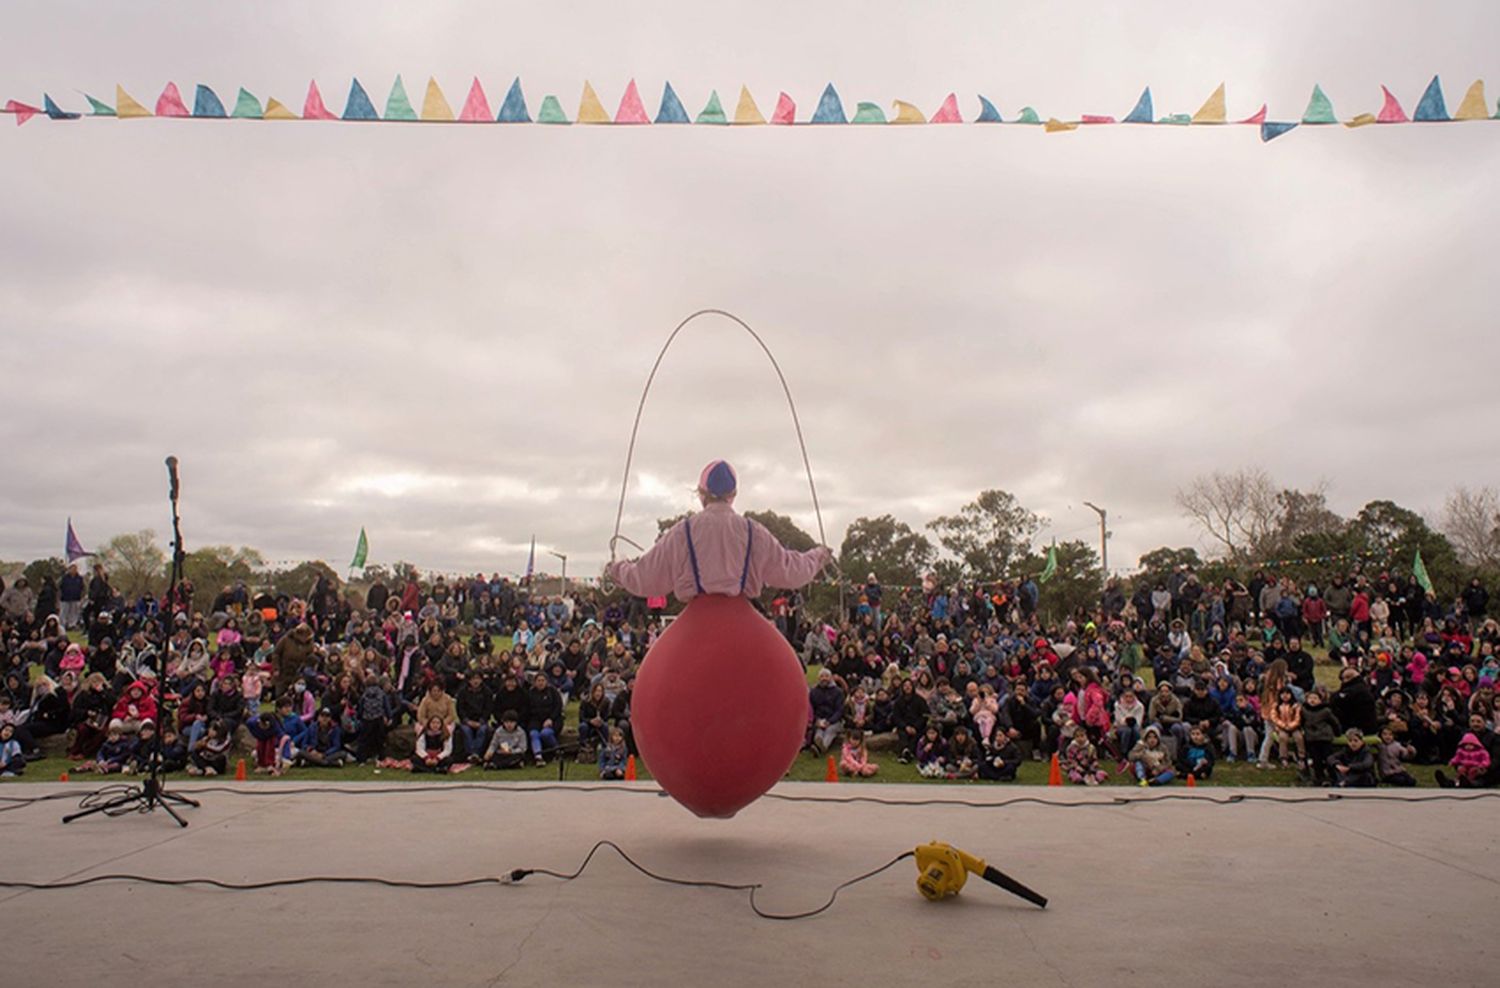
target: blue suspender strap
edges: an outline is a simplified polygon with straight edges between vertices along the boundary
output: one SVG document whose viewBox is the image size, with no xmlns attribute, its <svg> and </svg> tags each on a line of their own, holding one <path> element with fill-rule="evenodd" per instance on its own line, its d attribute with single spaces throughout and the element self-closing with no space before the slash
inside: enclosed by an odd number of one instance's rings
<svg viewBox="0 0 1500 988">
<path fill-rule="evenodd" d="M 746 518 L 747 536 L 747 545 L 745 557 L 742 570 L 742 575 L 739 590 L 741 595 L 744 594 L 748 578 L 748 573 L 751 560 L 751 554 L 753 542 L 753 526 L 751 520 Z"/>
<path fill-rule="evenodd" d="M 705 592 L 701 580 L 697 557 L 691 533 L 690 520 L 684 519 L 684 525 L 691 565 L 694 577 L 697 593 L 701 595 Z"/>
</svg>

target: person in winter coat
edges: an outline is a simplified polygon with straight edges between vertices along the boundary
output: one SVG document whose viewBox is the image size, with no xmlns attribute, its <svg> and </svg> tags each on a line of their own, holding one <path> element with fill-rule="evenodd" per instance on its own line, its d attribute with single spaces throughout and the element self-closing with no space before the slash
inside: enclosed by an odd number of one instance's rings
<svg viewBox="0 0 1500 988">
<path fill-rule="evenodd" d="M 1097 785 L 1107 780 L 1108 774 L 1099 764 L 1097 751 L 1084 732 L 1078 732 L 1064 750 L 1060 762 L 1060 767 L 1070 782 L 1076 784 Z"/>
<path fill-rule="evenodd" d="M 1491 757 L 1473 731 L 1463 734 L 1455 753 L 1449 763 L 1455 769 L 1455 777 L 1452 781 L 1439 769 L 1435 774 L 1436 779 L 1442 787 L 1478 788 L 1483 786 L 1485 777 L 1491 766 Z"/>
<path fill-rule="evenodd" d="M 1333 786 L 1341 788 L 1352 787 L 1363 788 L 1376 786 L 1376 767 L 1374 754 L 1365 742 L 1364 733 L 1357 728 L 1350 728 L 1347 734 L 1345 748 L 1330 756 L 1328 765 Z"/>
<path fill-rule="evenodd" d="M 1169 784 L 1175 779 L 1175 773 L 1172 768 L 1172 762 L 1167 750 L 1163 745 L 1159 728 L 1154 723 L 1145 728 L 1141 739 L 1130 751 L 1128 757 L 1140 786 L 1152 786 Z"/>
<path fill-rule="evenodd" d="M 848 732 L 842 744 L 839 766 L 840 771 L 847 776 L 856 777 L 873 777 L 879 770 L 878 764 L 872 761 L 861 730 L 855 729 Z"/>
<path fill-rule="evenodd" d="M 316 719 L 306 731 L 297 761 L 298 766 L 338 767 L 352 761 L 353 756 L 343 749 L 341 728 L 335 714 L 330 708 L 324 707 L 318 711 Z"/>
<path fill-rule="evenodd" d="M 1330 759 L 1333 754 L 1334 739 L 1345 730 L 1338 718 L 1327 702 L 1326 688 L 1320 686 L 1306 694 L 1301 712 L 1302 732 L 1305 743 L 1306 767 L 1313 784 L 1327 784 L 1335 780 L 1328 776 Z"/>
<path fill-rule="evenodd" d="M 308 623 L 298 625 L 280 639 L 271 653 L 271 660 L 278 692 L 285 692 L 302 674 L 302 670 L 314 661 L 313 629 Z"/>
<path fill-rule="evenodd" d="M 1266 752 L 1260 763 L 1264 767 L 1271 763 L 1271 755 L 1275 748 L 1280 748 L 1281 767 L 1285 768 L 1289 765 L 1292 747 L 1295 742 L 1297 763 L 1301 765 L 1306 759 L 1305 739 L 1302 729 L 1302 705 L 1297 702 L 1289 685 L 1282 685 L 1268 711 L 1263 705 L 1262 712 L 1267 732 Z"/>
<path fill-rule="evenodd" d="M 1177 763 L 1178 772 L 1183 775 L 1191 775 L 1197 780 L 1209 779 L 1212 775 L 1215 762 L 1213 747 L 1209 740 L 1209 734 L 1201 726 L 1195 725 L 1190 729 L 1188 737 L 1179 749 Z"/>
<path fill-rule="evenodd" d="M 996 743 L 985 749 L 977 766 L 979 778 L 991 781 L 1014 781 L 1024 757 L 1018 745 L 1003 731 L 996 731 Z"/>
<path fill-rule="evenodd" d="M 557 738 L 563 727 L 563 705 L 560 693 L 549 684 L 545 673 L 537 672 L 533 678 L 531 688 L 527 692 L 527 727 L 534 759 L 537 765 L 545 764 L 546 755 L 557 747 Z"/>
<path fill-rule="evenodd" d="M 684 603 L 703 593 L 756 598 L 765 586 L 796 590 L 812 581 L 834 558 L 831 550 L 822 546 L 803 552 L 787 550 L 763 524 L 735 513 L 733 502 L 737 493 L 737 477 L 731 465 L 721 459 L 707 465 L 699 477 L 698 494 L 703 510 L 680 521 L 657 540 L 653 547 L 637 560 L 611 562 L 606 569 L 606 576 L 637 597 L 657 597 L 671 593 Z"/>
<path fill-rule="evenodd" d="M 817 684 L 809 690 L 809 701 L 813 718 L 810 745 L 813 751 L 821 756 L 832 748 L 837 743 L 843 727 L 842 720 L 846 695 L 834 682 L 832 674 L 828 669 L 820 669 Z"/>
<path fill-rule="evenodd" d="M 417 733 L 411 767 L 412 773 L 447 773 L 452 765 L 453 746 L 453 733 L 440 716 L 433 716 L 425 721 L 423 729 Z"/>
<path fill-rule="evenodd" d="M 466 682 L 459 690 L 455 703 L 458 733 L 463 743 L 463 756 L 471 763 L 481 763 L 487 745 L 489 729 L 489 720 L 492 701 L 490 690 L 484 685 L 482 672 L 473 670 L 468 673 Z"/>
<path fill-rule="evenodd" d="M 1380 728 L 1375 696 L 1368 682 L 1356 669 L 1346 667 L 1340 671 L 1341 686 L 1331 699 L 1330 706 L 1341 724 L 1347 727 L 1356 727 L 1362 732 L 1373 735 Z"/>
<path fill-rule="evenodd" d="M 598 756 L 599 779 L 604 780 L 624 780 L 628 766 L 629 752 L 624 733 L 618 728 L 609 728 L 607 743 L 600 745 Z"/>
<path fill-rule="evenodd" d="M 127 687 L 116 702 L 112 712 L 112 718 L 120 720 L 127 734 L 135 734 L 144 720 L 156 721 L 158 711 L 153 684 L 142 680 L 137 680 Z"/>
<path fill-rule="evenodd" d="M 1380 743 L 1377 753 L 1377 772 L 1379 783 L 1400 787 L 1416 787 L 1416 780 L 1405 767 L 1405 762 L 1416 755 L 1415 747 L 1403 744 L 1397 740 L 1392 727 L 1384 727 L 1380 733 Z"/>
<path fill-rule="evenodd" d="M 1122 755 L 1129 752 L 1140 739 L 1142 729 L 1147 719 L 1146 709 L 1133 688 L 1126 688 L 1122 693 L 1120 699 L 1115 702 L 1113 719 L 1118 753 Z"/>
<path fill-rule="evenodd" d="M 500 722 L 492 736 L 485 754 L 485 766 L 494 769 L 517 768 L 523 764 L 528 750 L 528 740 L 525 732 L 520 725 L 517 712 L 511 709 L 505 709 L 500 716 Z"/>
<path fill-rule="evenodd" d="M 919 773 L 925 777 L 941 777 L 945 772 L 945 759 L 947 755 L 947 745 L 937 725 L 932 724 L 927 726 L 916 747 L 916 753 Z"/>
</svg>

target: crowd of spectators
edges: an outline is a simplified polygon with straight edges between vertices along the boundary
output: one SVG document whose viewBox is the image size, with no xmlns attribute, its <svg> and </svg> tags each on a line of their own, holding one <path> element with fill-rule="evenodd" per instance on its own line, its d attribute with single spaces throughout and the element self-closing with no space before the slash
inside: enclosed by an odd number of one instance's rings
<svg viewBox="0 0 1500 988">
<path fill-rule="evenodd" d="M 809 692 L 808 747 L 853 776 L 872 776 L 884 750 L 930 777 L 1012 780 L 1027 759 L 1050 760 L 1074 783 L 1095 784 L 1117 777 L 1151 786 L 1212 777 L 1216 765 L 1232 762 L 1294 767 L 1306 785 L 1415 785 L 1412 766 L 1439 766 L 1432 776 L 1442 785 L 1494 786 L 1500 766 L 1495 709 L 1499 631 L 1480 580 L 1447 602 L 1390 573 L 1334 573 L 1324 587 L 1266 575 L 1209 586 L 1181 567 L 1161 579 L 1111 580 L 1094 608 L 1044 621 L 1040 587 L 1032 580 L 969 586 L 883 587 L 874 574 L 849 590 L 845 613 L 810 616 L 799 594 L 768 595 L 757 603 L 818 674 Z M 567 757 L 594 764 L 603 778 L 622 778 L 634 747 L 630 726 L 631 683 L 643 657 L 670 617 L 664 604 L 589 590 L 553 595 L 499 576 L 372 584 L 358 598 L 329 576 L 295 594 L 230 584 L 208 597 L 185 583 L 173 595 L 124 600 L 97 565 L 86 575 L 72 567 L 58 584 L 0 586 L 4 679 L 0 694 L 0 774 L 19 774 L 50 737 L 84 770 L 139 772 L 159 737 L 167 769 L 223 774 L 239 744 L 261 772 L 373 762 L 425 772 L 502 769 Z M 1339 681 L 1335 689 L 1319 684 L 1312 651 L 1325 650 Z"/>
</svg>

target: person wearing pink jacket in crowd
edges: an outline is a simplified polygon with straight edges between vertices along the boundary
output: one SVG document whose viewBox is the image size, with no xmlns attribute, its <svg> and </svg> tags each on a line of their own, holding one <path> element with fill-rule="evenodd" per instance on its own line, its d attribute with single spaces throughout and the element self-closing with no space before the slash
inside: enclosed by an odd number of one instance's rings
<svg viewBox="0 0 1500 988">
<path fill-rule="evenodd" d="M 700 594 L 757 597 L 765 586 L 794 590 L 810 583 L 833 558 L 831 550 L 822 546 L 803 552 L 787 550 L 763 524 L 737 514 L 732 505 L 737 492 L 737 477 L 730 463 L 717 459 L 703 470 L 697 490 L 703 509 L 678 523 L 638 560 L 611 562 L 604 574 L 637 597 L 661 596 L 670 592 L 684 604 Z"/>
</svg>

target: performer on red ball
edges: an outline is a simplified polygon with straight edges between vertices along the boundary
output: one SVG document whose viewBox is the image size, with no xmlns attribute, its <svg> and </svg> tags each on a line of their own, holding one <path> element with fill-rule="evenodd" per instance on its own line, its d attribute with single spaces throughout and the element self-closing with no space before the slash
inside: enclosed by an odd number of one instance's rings
<svg viewBox="0 0 1500 988">
<path fill-rule="evenodd" d="M 756 598 L 765 586 L 794 590 L 810 583 L 833 558 L 832 550 L 822 546 L 803 552 L 787 550 L 763 524 L 739 515 L 732 506 L 737 492 L 737 474 L 728 462 L 717 459 L 703 469 L 697 491 L 703 510 L 680 521 L 638 560 L 613 562 L 606 567 L 606 575 L 635 596 L 648 597 L 671 593 L 684 603 L 702 594 Z"/>
</svg>

